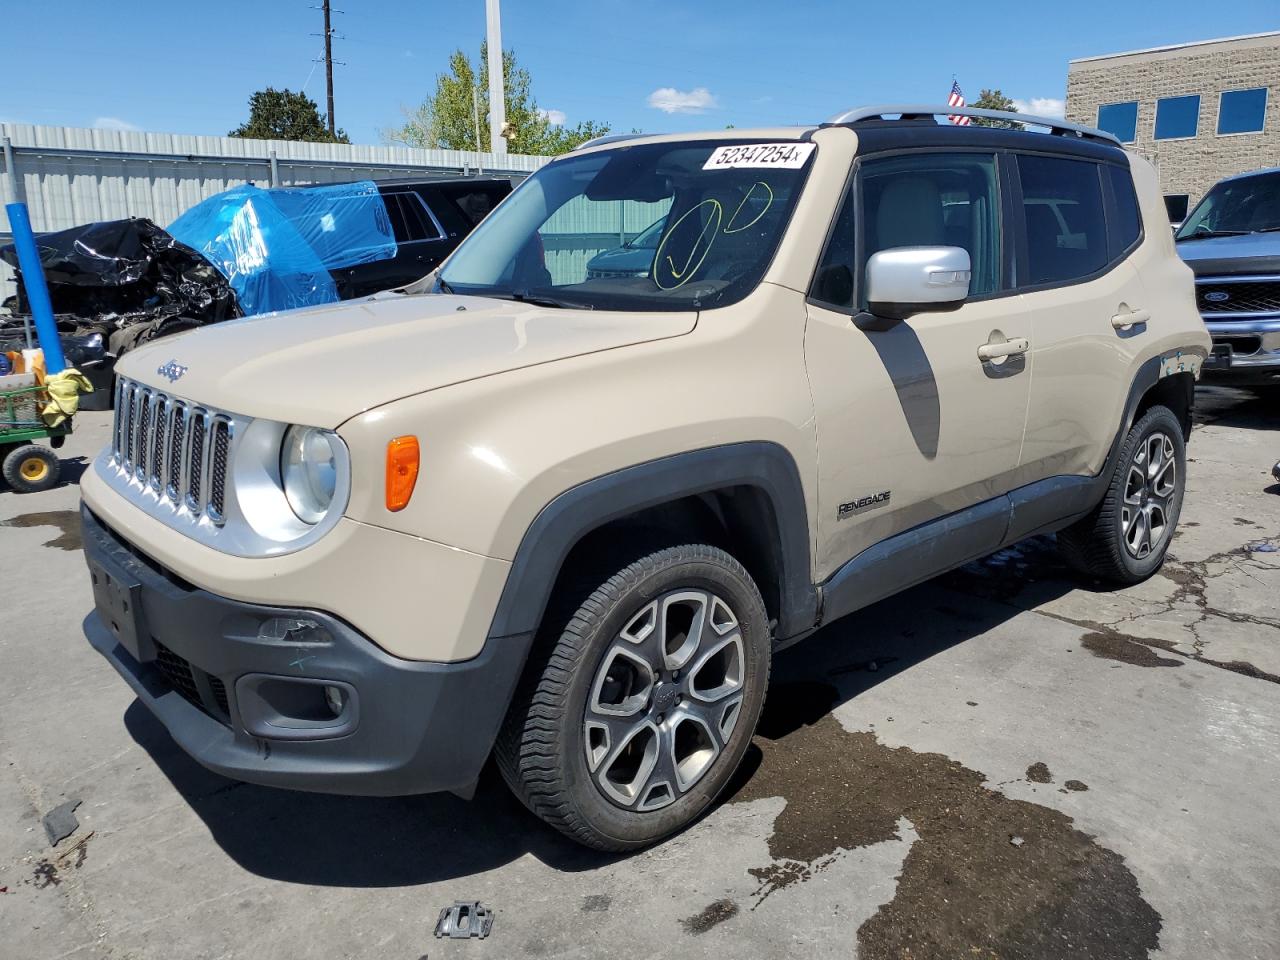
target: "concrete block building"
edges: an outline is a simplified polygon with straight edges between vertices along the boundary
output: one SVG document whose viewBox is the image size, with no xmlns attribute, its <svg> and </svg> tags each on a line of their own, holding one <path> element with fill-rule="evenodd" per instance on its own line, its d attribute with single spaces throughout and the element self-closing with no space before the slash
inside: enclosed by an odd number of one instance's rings
<svg viewBox="0 0 1280 960">
<path fill-rule="evenodd" d="M 1171 219 L 1178 222 L 1215 181 L 1225 176 L 1280 165 L 1280 31 L 1076 59 L 1069 62 L 1066 119 L 1106 129 L 1157 166 Z"/>
</svg>

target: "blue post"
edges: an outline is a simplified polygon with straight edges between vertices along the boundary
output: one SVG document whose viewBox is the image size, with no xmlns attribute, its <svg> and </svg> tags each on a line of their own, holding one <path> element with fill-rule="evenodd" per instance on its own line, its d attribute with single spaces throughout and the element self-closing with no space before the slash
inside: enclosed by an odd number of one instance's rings
<svg viewBox="0 0 1280 960">
<path fill-rule="evenodd" d="M 35 324 L 38 342 L 43 351 L 46 371 L 50 375 L 62 372 L 66 365 L 44 274 L 30 221 L 26 203 L 10 203 L 5 206 L 10 223 L 20 267 L 23 284 Z"/>
</svg>

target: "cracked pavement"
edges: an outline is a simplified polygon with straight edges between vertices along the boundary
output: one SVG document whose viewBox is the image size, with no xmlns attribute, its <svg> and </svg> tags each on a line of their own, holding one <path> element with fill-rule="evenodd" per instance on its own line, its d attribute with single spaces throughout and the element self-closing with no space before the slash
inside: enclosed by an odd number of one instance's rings
<svg viewBox="0 0 1280 960">
<path fill-rule="evenodd" d="M 1239 391 L 1200 391 L 1181 524 L 1164 570 L 1136 588 L 1108 591 L 1069 575 L 1046 537 L 1017 546 L 843 620 L 776 658 L 770 699 L 758 738 L 725 801 L 684 834 L 634 857 L 603 857 L 581 850 L 536 822 L 490 776 L 470 803 L 446 797 L 359 799 L 296 794 L 233 783 L 203 770 L 180 751 L 79 633 L 91 601 L 74 521 L 75 483 L 32 498 L 0 493 L 0 956 L 19 958 L 184 958 L 713 957 L 1189 957 L 1272 958 L 1280 954 L 1280 549 L 1280 486 L 1271 477 L 1280 411 Z M 430 933 L 442 906 L 478 898 L 495 912 L 493 932 L 486 941 L 435 941 Z M 85 414 L 61 457 L 73 478 L 109 434 L 107 415 Z M 41 816 L 75 798 L 78 829 L 51 848 Z"/>
</svg>

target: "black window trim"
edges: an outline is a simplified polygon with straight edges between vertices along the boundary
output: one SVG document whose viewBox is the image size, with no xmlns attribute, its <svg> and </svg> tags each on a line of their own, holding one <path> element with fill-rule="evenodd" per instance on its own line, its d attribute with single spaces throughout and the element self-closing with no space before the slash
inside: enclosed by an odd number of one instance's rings
<svg viewBox="0 0 1280 960">
<path fill-rule="evenodd" d="M 1094 164 L 1102 194 L 1104 225 L 1108 255 L 1108 261 L 1099 269 L 1089 274 L 1062 280 L 1036 284 L 1017 285 L 1014 291 L 1020 294 L 1052 290 L 1091 282 L 1110 273 L 1143 244 L 1146 235 L 1140 200 L 1138 204 L 1139 230 L 1137 239 L 1116 255 L 1111 255 L 1116 219 L 1116 212 L 1109 179 L 1103 176 L 1103 165 L 1119 167 L 1132 177 L 1131 167 L 1117 162 L 1066 155 L 1048 151 L 1015 150 L 1009 151 L 1016 174 L 1018 209 L 1022 208 L 1021 173 L 1016 161 L 1019 156 L 1034 155 Z M 1029 268 L 1026 223 L 1025 217 L 1017 217 L 1015 240 L 1018 252 L 1018 276 L 1027 276 Z M 1135 186 L 1135 200 L 1138 200 Z"/>
<path fill-rule="evenodd" d="M 823 243 L 806 288 L 805 299 L 807 304 L 832 312 L 852 317 L 867 313 L 859 305 L 865 278 L 857 265 L 863 263 L 865 248 L 864 228 L 865 216 L 862 191 L 857 189 L 854 212 L 855 227 L 853 295 L 851 305 L 833 304 L 814 295 L 818 272 L 822 267 L 849 192 L 858 188 L 861 168 L 866 161 L 925 154 L 978 154 L 994 157 L 996 177 L 996 194 L 1001 205 L 1000 228 L 1000 276 L 998 289 L 989 293 L 966 297 L 964 303 L 980 303 L 1017 295 L 1014 251 L 1008 241 L 1013 224 L 1010 168 L 1004 158 L 1010 150 L 977 145 L 955 145 L 940 144 L 921 147 L 902 147 L 877 150 L 855 156 L 826 230 Z"/>
</svg>

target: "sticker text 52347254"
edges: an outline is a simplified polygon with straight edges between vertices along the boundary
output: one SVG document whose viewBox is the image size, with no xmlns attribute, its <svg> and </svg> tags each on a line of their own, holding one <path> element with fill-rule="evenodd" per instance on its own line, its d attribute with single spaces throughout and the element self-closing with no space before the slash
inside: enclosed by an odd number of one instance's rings
<svg viewBox="0 0 1280 960">
<path fill-rule="evenodd" d="M 722 146 L 715 149 L 703 166 L 703 170 L 756 168 L 795 169 L 802 167 L 816 146 L 812 143 L 783 142 L 779 143 L 747 144 Z"/>
</svg>

